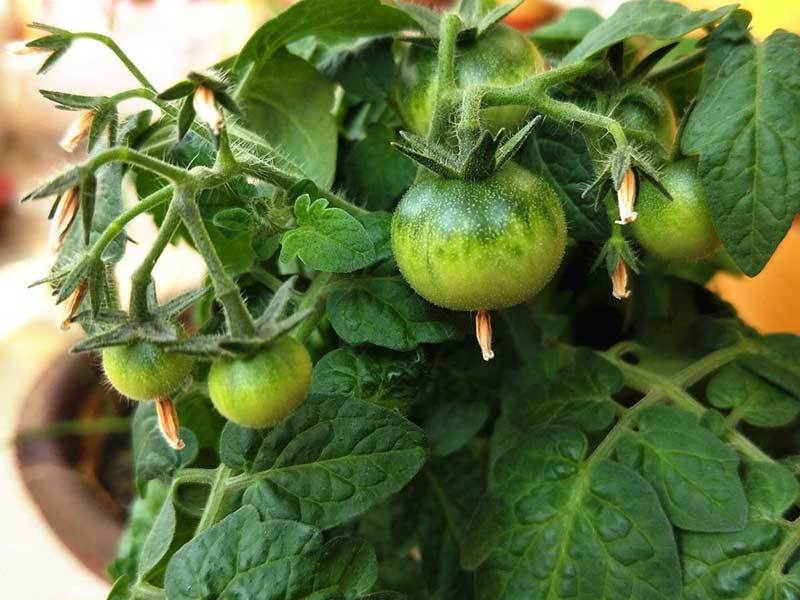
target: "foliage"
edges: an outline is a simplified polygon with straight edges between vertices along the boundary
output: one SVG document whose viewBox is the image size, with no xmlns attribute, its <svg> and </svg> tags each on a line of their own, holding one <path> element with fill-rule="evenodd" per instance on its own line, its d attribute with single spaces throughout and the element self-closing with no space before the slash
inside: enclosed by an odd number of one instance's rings
<svg viewBox="0 0 800 600">
<path fill-rule="evenodd" d="M 800 527 L 796 521 L 800 396 L 799 337 L 757 334 L 702 285 L 723 267 L 754 275 L 764 267 L 800 208 L 800 37 L 780 30 L 760 42 L 748 33 L 749 14 L 729 6 L 702 12 L 661 0 L 632 0 L 607 20 L 580 8 L 527 35 L 551 67 L 516 86 L 458 85 L 452 75 L 461 50 L 491 31 L 514 4 L 465 0 L 451 13 L 377 0 L 302 0 L 257 30 L 238 55 L 159 92 L 111 39 L 35 24 L 42 35 L 28 45 L 49 54 L 42 70 L 52 69 L 78 38 L 98 41 L 120 57 L 140 86 L 105 97 L 42 91 L 58 107 L 80 113 L 89 158 L 32 191 L 25 200 L 56 197 L 51 215 L 61 248 L 45 283 L 87 334 L 78 351 L 147 342 L 161 352 L 192 356 L 192 375 L 168 396 L 138 405 L 131 429 L 137 497 L 111 573 L 115 580 L 109 599 L 145 600 L 256 599 L 356 600 L 447 599 L 765 600 L 800 597 Z M 514 192 L 517 213 L 547 197 L 565 214 L 570 241 L 556 276 L 537 295 L 492 316 L 478 310 L 473 342 L 469 315 L 437 309 L 403 279 L 391 249 L 391 212 L 412 185 L 442 186 L 441 174 L 471 193 L 438 218 L 435 240 L 479 214 L 478 228 L 459 242 L 472 251 L 496 244 L 508 258 L 522 255 L 498 220 L 501 195 Z M 255 430 L 224 421 L 208 399 L 209 361 L 245 361 L 287 335 L 304 344 L 315 363 L 307 398 L 272 428 Z M 679 162 L 698 172 L 712 222 L 725 249 L 699 262 L 681 263 L 637 246 L 628 223 L 636 219 L 636 189 L 643 186 L 666 192 L 666 166 Z M 413 61 L 412 43 L 436 58 L 435 105 L 427 138 L 407 134 L 395 93 L 401 61 Z M 160 298 L 150 275 L 161 254 L 179 235 L 189 241 L 208 266 L 208 285 L 170 300 Z M 132 278 L 128 303 L 119 298 L 114 267 L 126 250 L 125 225 L 143 212 L 153 215 L 160 233 Z M 481 271 L 445 243 L 436 257 L 421 256 L 421 265 L 447 264 L 465 286 L 486 280 L 481 298 L 498 294 L 498 273 Z M 531 112 L 520 131 L 488 133 L 481 120 L 486 110 L 510 106 Z M 487 185 L 502 167 L 532 172 L 543 194 Z M 137 96 L 159 108 L 118 120 L 117 104 Z M 244 394 L 231 377 L 225 397 L 241 411 Z M 407 239 L 408 252 L 420 254 L 420 228 Z M 267 389 L 262 403 L 279 402 L 287 390 Z M 679 245 L 683 232 L 676 225 L 663 234 Z M 125 205 L 132 185 L 144 197 Z M 544 254 L 559 251 L 536 238 Z"/>
</svg>

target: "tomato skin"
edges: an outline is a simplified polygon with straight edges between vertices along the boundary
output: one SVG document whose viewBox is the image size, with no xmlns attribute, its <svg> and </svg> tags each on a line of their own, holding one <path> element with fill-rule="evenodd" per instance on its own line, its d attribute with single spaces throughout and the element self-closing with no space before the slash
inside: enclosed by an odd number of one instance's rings
<svg viewBox="0 0 800 600">
<path fill-rule="evenodd" d="M 557 195 L 544 180 L 512 162 L 490 178 L 479 181 L 450 180 L 428 175 L 413 185 L 399 203 L 392 220 L 392 248 L 401 273 L 418 294 L 433 304 L 449 309 L 466 311 L 509 307 L 529 299 L 552 278 L 563 258 L 566 244 L 566 220 Z"/>
<path fill-rule="evenodd" d="M 535 45 L 523 35 L 504 25 L 496 25 L 472 44 L 458 46 L 456 53 L 456 84 L 462 88 L 478 85 L 508 86 L 520 83 L 536 73 L 544 70 L 544 62 Z M 435 103 L 437 58 L 435 49 L 412 44 L 402 59 L 395 97 L 398 109 L 407 128 L 418 135 L 426 135 L 429 128 Z M 528 106 L 504 106 L 483 109 L 481 113 L 485 126 L 494 132 L 504 127 L 512 132 L 518 129 L 529 112 Z"/>
<path fill-rule="evenodd" d="M 263 428 L 275 426 L 294 411 L 304 400 L 311 385 L 312 363 L 310 356 L 304 345 L 289 336 L 282 336 L 267 347 L 248 357 L 240 358 L 218 358 L 212 364 L 207 381 L 212 403 L 225 418 L 241 426 L 253 428 Z"/>
<path fill-rule="evenodd" d="M 636 203 L 637 219 L 630 225 L 635 238 L 650 253 L 668 260 L 687 261 L 703 259 L 720 248 L 721 242 L 715 229 L 695 161 L 685 159 L 668 165 L 662 173 L 662 183 L 672 196 L 671 202 L 651 181 L 643 181 Z"/>
<path fill-rule="evenodd" d="M 189 356 L 172 353 L 168 353 L 156 345 L 144 340 L 127 345 L 109 347 L 102 350 L 102 364 L 107 379 L 120 394 L 137 401 L 151 401 L 168 395 L 175 391 L 191 371 L 193 361 Z"/>
<path fill-rule="evenodd" d="M 674 139 L 677 127 L 674 112 L 669 102 L 665 97 L 661 96 L 663 104 L 661 116 L 649 107 L 632 99 L 627 99 L 617 106 L 612 116 L 617 119 L 628 129 L 651 132 L 664 148 L 670 148 Z"/>
</svg>

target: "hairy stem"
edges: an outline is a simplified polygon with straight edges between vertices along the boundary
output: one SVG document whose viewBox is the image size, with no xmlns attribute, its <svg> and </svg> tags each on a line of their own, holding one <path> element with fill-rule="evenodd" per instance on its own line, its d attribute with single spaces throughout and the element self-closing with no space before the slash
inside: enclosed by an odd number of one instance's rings
<svg viewBox="0 0 800 600">
<path fill-rule="evenodd" d="M 206 504 L 199 522 L 195 531 L 195 537 L 211 526 L 216 523 L 225 495 L 225 484 L 231 473 L 231 469 L 223 464 L 216 469 L 213 482 L 212 482 Z"/>
<path fill-rule="evenodd" d="M 315 328 L 319 320 L 324 314 L 321 305 L 334 274 L 320 272 L 316 276 L 308 290 L 306 292 L 298 307 L 298 311 L 316 308 L 312 313 L 292 330 L 291 336 L 302 343 Z"/>
<path fill-rule="evenodd" d="M 129 308 L 131 316 L 138 320 L 147 320 L 150 315 L 147 297 L 153 269 L 156 263 L 180 225 L 180 216 L 176 205 L 171 203 L 153 244 L 141 264 L 133 273 Z"/>
<path fill-rule="evenodd" d="M 125 146 L 117 146 L 100 152 L 92 156 L 84 165 L 88 170 L 94 172 L 102 166 L 114 162 L 120 162 L 140 167 L 163 177 L 175 184 L 182 184 L 189 180 L 190 176 L 187 170 Z"/>
<path fill-rule="evenodd" d="M 441 21 L 438 51 L 436 96 L 433 114 L 428 139 L 432 141 L 440 140 L 444 136 L 451 112 L 453 108 L 453 93 L 455 89 L 455 50 L 460 21 L 458 15 L 450 13 L 443 16 Z"/>
<path fill-rule="evenodd" d="M 206 228 L 196 200 L 196 189 L 180 187 L 175 190 L 174 204 L 176 203 L 182 219 L 198 251 L 203 258 L 207 266 L 217 300 L 222 304 L 224 311 L 229 333 L 235 336 L 250 336 L 255 335 L 256 329 L 252 318 L 243 300 L 238 286 L 226 271 Z"/>
</svg>

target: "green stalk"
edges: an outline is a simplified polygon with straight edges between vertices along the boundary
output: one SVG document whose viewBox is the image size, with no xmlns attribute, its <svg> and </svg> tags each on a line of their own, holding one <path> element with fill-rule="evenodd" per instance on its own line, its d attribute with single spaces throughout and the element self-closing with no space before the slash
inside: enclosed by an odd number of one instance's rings
<svg viewBox="0 0 800 600">
<path fill-rule="evenodd" d="M 451 13 L 443 16 L 441 20 L 438 48 L 436 96 L 432 120 L 428 136 L 429 141 L 438 141 L 444 136 L 451 112 L 455 87 L 455 50 L 458 32 L 460 25 L 460 18 L 455 14 Z"/>
<path fill-rule="evenodd" d="M 225 484 L 231 473 L 231 469 L 223 464 L 217 468 L 202 515 L 195 531 L 195 537 L 216 523 L 225 495 Z"/>
<path fill-rule="evenodd" d="M 246 337 L 255 335 L 256 331 L 254 322 L 246 307 L 238 287 L 234 280 L 228 275 L 205 226 L 196 199 L 196 189 L 184 187 L 176 187 L 173 203 L 176 203 L 182 219 L 198 251 L 206 263 L 215 293 L 216 297 L 222 305 L 224 310 L 229 333 L 234 336 Z"/>
<path fill-rule="evenodd" d="M 327 292 L 334 274 L 320 272 L 315 277 L 311 285 L 303 297 L 298 307 L 298 312 L 316 307 L 316 310 L 294 328 L 290 335 L 302 343 L 313 331 L 316 327 L 319 320 L 324 314 L 324 310 L 322 310 L 321 303 Z"/>
<path fill-rule="evenodd" d="M 92 156 L 84 165 L 89 171 L 94 172 L 102 166 L 114 162 L 121 162 L 137 166 L 150 171 L 167 179 L 176 184 L 186 183 L 191 175 L 184 169 L 125 146 L 117 146 L 100 152 Z"/>
<path fill-rule="evenodd" d="M 130 313 L 133 318 L 139 320 L 147 320 L 150 315 L 147 296 L 153 270 L 157 261 L 176 232 L 180 224 L 180 216 L 175 204 L 171 203 L 167 210 L 166 216 L 159 229 L 156 239 L 142 262 L 133 274 L 130 301 Z"/>
</svg>

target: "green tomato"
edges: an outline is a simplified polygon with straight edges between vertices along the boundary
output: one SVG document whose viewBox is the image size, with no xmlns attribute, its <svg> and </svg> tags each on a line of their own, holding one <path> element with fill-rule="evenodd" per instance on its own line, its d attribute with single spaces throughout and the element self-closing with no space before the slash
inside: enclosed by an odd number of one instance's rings
<svg viewBox="0 0 800 600">
<path fill-rule="evenodd" d="M 660 105 L 657 110 L 634 98 L 628 98 L 622 101 L 615 109 L 612 116 L 620 121 L 625 128 L 633 130 L 652 132 L 658 141 L 666 148 L 671 148 L 676 130 L 676 122 L 673 110 L 665 97 L 658 94 L 657 98 Z"/>
<path fill-rule="evenodd" d="M 696 260 L 706 257 L 718 249 L 721 243 L 714 226 L 700 178 L 694 160 L 686 159 L 668 165 L 662 173 L 662 184 L 672 197 L 668 198 L 650 181 L 646 180 L 642 183 L 635 207 L 639 217 L 630 226 L 637 241 L 649 252 L 664 259 L 681 261 Z"/>
<path fill-rule="evenodd" d="M 158 346 L 150 342 L 140 341 L 133 344 L 109 347 L 102 350 L 102 364 L 107 379 L 119 393 L 131 399 L 141 401 L 149 401 L 167 396 L 176 390 L 191 371 L 193 360 L 188 356 L 172 353 L 168 353 Z"/>
<path fill-rule="evenodd" d="M 567 238 L 565 217 L 557 195 L 545 181 L 512 162 L 486 180 L 476 181 L 445 179 L 428 174 L 409 189 L 398 205 L 392 220 L 392 247 L 400 271 L 417 293 L 435 305 L 454 310 L 496 309 L 515 305 L 530 298 L 552 278 L 563 258 Z"/>
<path fill-rule="evenodd" d="M 208 386 L 212 403 L 225 418 L 241 426 L 253 428 L 273 427 L 289 415 L 303 402 L 311 385 L 312 363 L 306 347 L 288 335 L 279 338 L 267 347 L 248 357 L 242 358 L 220 358 L 213 361 L 208 378 Z"/>
<path fill-rule="evenodd" d="M 497 25 L 470 44 L 459 45 L 456 52 L 456 84 L 462 88 L 478 85 L 509 86 L 520 83 L 536 73 L 544 70 L 544 62 L 535 45 L 523 35 L 505 25 Z M 429 128 L 435 103 L 437 58 L 435 49 L 412 43 L 401 63 L 399 78 L 395 94 L 398 109 L 408 129 L 420 135 L 425 135 Z M 496 133 L 501 127 L 513 131 L 519 128 L 528 113 L 528 107 L 522 106 L 488 107 L 481 112 L 485 127 Z"/>
</svg>

